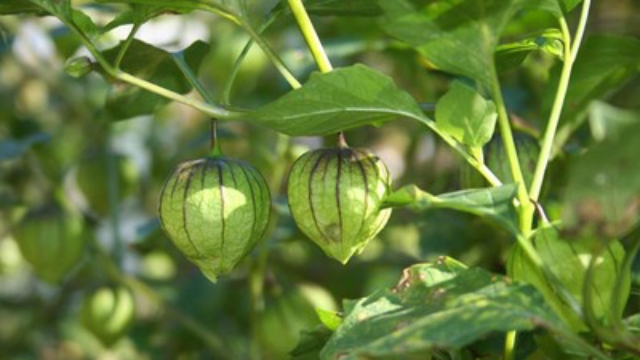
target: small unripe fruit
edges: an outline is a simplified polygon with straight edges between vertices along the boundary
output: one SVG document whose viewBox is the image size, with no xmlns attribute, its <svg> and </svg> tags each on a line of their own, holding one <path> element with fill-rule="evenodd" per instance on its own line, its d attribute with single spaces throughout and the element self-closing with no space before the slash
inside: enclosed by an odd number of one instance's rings
<svg viewBox="0 0 640 360">
<path fill-rule="evenodd" d="M 166 182 L 160 197 L 159 212 L 162 226 L 176 246 L 188 259 L 197 265 L 210 280 L 215 281 L 218 276 L 229 272 L 250 252 L 262 237 L 267 227 L 270 214 L 270 196 L 267 183 L 258 171 L 248 164 L 221 156 L 215 156 L 181 163 Z"/>
<path fill-rule="evenodd" d="M 135 302 L 133 296 L 129 290 L 123 287 L 102 287 L 85 298 L 80 311 L 81 321 L 84 326 L 106 346 L 109 347 L 116 343 L 126 333 L 133 322 L 135 314 Z"/>
<path fill-rule="evenodd" d="M 44 207 L 29 212 L 15 229 L 13 235 L 17 242 L 23 257 L 32 267 L 37 276 L 43 280 L 52 283 L 58 283 L 76 266 L 83 256 L 85 247 L 87 234 L 84 230 L 84 221 L 80 215 L 65 209 L 57 204 L 49 204 Z"/>
<path fill-rule="evenodd" d="M 293 217 L 300 230 L 319 246 L 327 255 L 336 259 L 344 264 L 355 254 L 360 253 L 366 245 L 371 240 L 382 230 L 389 218 L 391 210 L 379 208 L 390 191 L 390 176 L 388 170 L 382 161 L 366 149 L 348 147 L 344 144 L 338 148 L 322 149 L 307 152 L 294 163 L 288 180 L 288 200 Z"/>
<path fill-rule="evenodd" d="M 90 73 L 93 69 L 94 65 L 92 61 L 88 57 L 84 56 L 79 56 L 81 57 L 76 57 L 68 60 L 65 64 L 64 69 L 66 73 L 73 77 L 78 78 L 82 77 Z"/>
</svg>

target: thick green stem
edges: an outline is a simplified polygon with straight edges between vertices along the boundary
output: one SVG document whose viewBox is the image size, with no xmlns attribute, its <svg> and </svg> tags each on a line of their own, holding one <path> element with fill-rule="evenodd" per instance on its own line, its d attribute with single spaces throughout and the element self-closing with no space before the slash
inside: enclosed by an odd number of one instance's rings
<svg viewBox="0 0 640 360">
<path fill-rule="evenodd" d="M 539 198 L 549 160 L 553 149 L 552 149 L 566 95 L 573 66 L 582 41 L 589 13 L 590 5 L 591 0 L 584 0 L 583 2 L 581 15 L 573 44 L 566 20 L 562 17 L 558 19 L 561 30 L 564 43 L 564 54 L 563 65 L 555 98 L 542 142 L 540 155 L 537 162 L 529 193 L 532 200 L 537 201 Z"/>
<path fill-rule="evenodd" d="M 504 355 L 504 360 L 514 360 L 515 358 L 515 351 L 517 336 L 517 331 L 511 331 L 506 334 L 505 342 Z"/>
<path fill-rule="evenodd" d="M 330 72 L 333 68 L 321 42 L 303 4 L 302 0 L 288 0 L 288 3 L 301 31 L 309 49 L 321 72 L 325 73 Z"/>
<path fill-rule="evenodd" d="M 494 62 L 492 62 L 490 67 L 491 77 L 491 90 L 494 102 L 495 102 L 498 114 L 498 123 L 502 139 L 509 163 L 512 177 L 518 185 L 517 197 L 519 202 L 520 229 L 526 238 L 531 230 L 531 222 L 532 216 L 528 215 L 534 213 L 534 208 L 529 200 L 518 156 L 517 150 L 513 136 L 510 122 Z"/>
</svg>

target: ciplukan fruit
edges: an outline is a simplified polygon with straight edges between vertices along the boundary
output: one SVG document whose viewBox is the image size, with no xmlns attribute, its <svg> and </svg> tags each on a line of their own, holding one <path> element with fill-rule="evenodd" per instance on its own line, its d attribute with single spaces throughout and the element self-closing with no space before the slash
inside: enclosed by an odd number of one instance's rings
<svg viewBox="0 0 640 360">
<path fill-rule="evenodd" d="M 180 163 L 166 182 L 160 196 L 159 213 L 163 228 L 180 251 L 191 261 L 198 266 L 205 276 L 215 282 L 218 276 L 230 272 L 254 247 L 263 236 L 268 224 L 270 213 L 270 195 L 267 183 L 258 170 L 246 163 L 219 155 Z"/>
<path fill-rule="evenodd" d="M 305 153 L 295 162 L 291 170 L 288 182 L 288 199 L 291 212 L 298 227 L 329 256 L 334 258 L 344 264 L 355 254 L 360 253 L 364 248 L 385 226 L 391 213 L 389 208 L 382 209 L 381 205 L 390 191 L 390 174 L 384 163 L 376 156 L 366 149 L 349 147 L 340 135 L 339 147 L 320 149 Z"/>
<path fill-rule="evenodd" d="M 88 234 L 84 229 L 84 222 L 82 217 L 77 213 L 62 206 L 56 201 L 28 212 L 15 229 L 13 235 L 25 260 L 31 265 L 36 275 L 43 280 L 52 283 L 59 283 L 82 259 Z"/>
</svg>

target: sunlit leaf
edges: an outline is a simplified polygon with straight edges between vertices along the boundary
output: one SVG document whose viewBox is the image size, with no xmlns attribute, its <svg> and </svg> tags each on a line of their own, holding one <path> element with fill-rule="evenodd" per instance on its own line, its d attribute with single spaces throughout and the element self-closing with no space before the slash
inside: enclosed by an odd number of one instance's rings
<svg viewBox="0 0 640 360">
<path fill-rule="evenodd" d="M 419 189 L 414 185 L 409 185 L 401 188 L 388 196 L 385 202 L 385 206 L 409 206 L 414 209 L 420 211 L 432 209 L 451 209 L 487 217 L 497 222 L 511 232 L 516 233 L 517 231 L 515 210 L 513 206 L 513 201 L 517 192 L 517 188 L 515 184 L 503 185 L 505 186 L 482 189 L 476 189 L 464 190 L 435 196 Z"/>
<path fill-rule="evenodd" d="M 449 90 L 444 96 L 440 98 L 436 106 L 435 116 L 437 127 L 447 133 L 460 142 L 470 147 L 479 149 L 490 140 L 494 132 L 497 116 L 496 108 L 493 102 L 484 99 L 477 91 L 460 82 L 454 81 Z"/>
<path fill-rule="evenodd" d="M 406 269 L 400 281 L 394 289 L 379 291 L 352 304 L 347 308 L 343 324 L 337 329 L 321 353 L 321 359 L 408 358 L 419 353 L 424 359 L 433 349 L 446 350 L 458 349 L 494 332 L 505 332 L 513 330 L 529 330 L 540 327 L 551 327 L 558 322 L 557 316 L 546 305 L 543 298 L 532 286 L 508 281 L 481 269 L 473 268 L 469 269 L 450 259 L 443 258 L 434 263 L 419 264 Z"/>
<path fill-rule="evenodd" d="M 355 65 L 350 67 L 341 68 L 325 74 L 314 73 L 309 80 L 302 88 L 291 91 L 280 98 L 250 113 L 248 118 L 257 123 L 292 136 L 313 135 L 327 135 L 365 125 L 380 125 L 385 122 L 402 117 L 422 119 L 426 118 L 417 104 L 410 95 L 397 87 L 391 79 L 364 65 Z"/>
</svg>

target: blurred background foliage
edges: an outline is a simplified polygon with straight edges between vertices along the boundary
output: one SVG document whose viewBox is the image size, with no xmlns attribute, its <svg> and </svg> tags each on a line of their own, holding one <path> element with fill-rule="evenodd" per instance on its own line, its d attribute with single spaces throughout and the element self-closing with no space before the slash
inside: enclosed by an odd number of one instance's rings
<svg viewBox="0 0 640 360">
<path fill-rule="evenodd" d="M 179 254 L 160 230 L 156 218 L 157 197 L 164 181 L 178 162 L 202 156 L 207 152 L 209 118 L 175 102 L 159 108 L 154 114 L 122 119 L 128 111 L 121 102 L 112 102 L 121 84 L 110 84 L 95 73 L 77 80 L 63 71 L 66 58 L 85 53 L 74 35 L 52 18 L 5 16 L 0 17 L 0 320 L 0 359 L 245 359 L 258 350 L 263 359 L 283 359 L 297 342 L 299 331 L 319 324 L 313 308 L 336 310 L 343 299 L 360 297 L 382 287 L 394 286 L 406 266 L 445 254 L 472 265 L 503 273 L 507 253 L 514 240 L 495 225 L 477 217 L 448 210 L 435 210 L 418 214 L 405 209 L 395 210 L 388 226 L 364 253 L 344 266 L 326 257 L 297 230 L 289 213 L 283 191 L 290 164 L 307 149 L 333 144 L 334 138 L 286 138 L 270 130 L 242 122 L 220 124 L 224 153 L 253 163 L 269 180 L 274 200 L 273 230 L 258 249 L 230 276 L 213 285 Z M 335 67 L 362 62 L 389 76 L 428 108 L 448 89 L 452 76 L 435 71 L 418 54 L 390 39 L 379 26 L 382 20 L 374 16 L 315 16 L 314 21 Z M 367 127 L 347 132 L 350 145 L 371 147 L 386 163 L 392 174 L 395 188 L 412 183 L 434 194 L 460 189 L 461 160 L 434 136 L 416 123 L 401 120 L 376 128 Z M 198 73 L 206 88 L 217 97 L 222 91 L 232 65 L 248 38 L 241 28 L 210 14 L 194 13 L 183 15 L 163 15 L 142 26 L 136 38 L 170 51 L 183 49 L 199 38 L 211 45 Z M 56 201 L 81 218 L 86 228 L 82 258 L 59 282 L 42 281 L 24 258 L 15 238 L 16 230 L 32 224 L 24 220 L 28 211 Z M 557 61 L 548 52 L 533 52 L 517 69 L 505 63 L 501 73 L 509 109 L 521 128 L 534 135 L 543 130 Z M 121 274 L 134 281 L 135 319 L 125 336 L 108 348 L 104 346 L 79 322 L 82 303 L 92 290 L 117 282 Z M 290 89 L 256 46 L 247 56 L 231 94 L 231 104 L 251 109 L 276 98 Z M 632 0 L 601 0 L 594 3 L 587 38 L 599 32 L 640 37 L 640 3 Z M 316 68 L 291 18 L 280 18 L 264 35 L 301 80 Z M 557 197 L 566 182 L 567 162 L 593 139 L 593 127 L 584 121 L 565 145 L 566 154 L 554 163 L 547 207 L 553 217 L 562 211 Z M 640 111 L 640 79 L 637 69 L 597 96 L 615 110 L 624 109 L 635 122 Z M 518 41 L 520 36 L 555 25 L 552 18 L 543 13 L 530 12 L 514 18 L 503 35 L 503 42 Z M 105 5 L 83 8 L 99 25 L 108 22 L 122 7 Z M 112 30 L 101 40 L 104 47 L 113 46 L 128 33 L 126 26 Z M 639 311 L 640 269 L 638 265 L 629 313 Z M 255 268 L 264 269 L 264 284 L 250 275 Z M 590 114 L 591 124 L 598 121 L 597 115 Z"/>
</svg>

